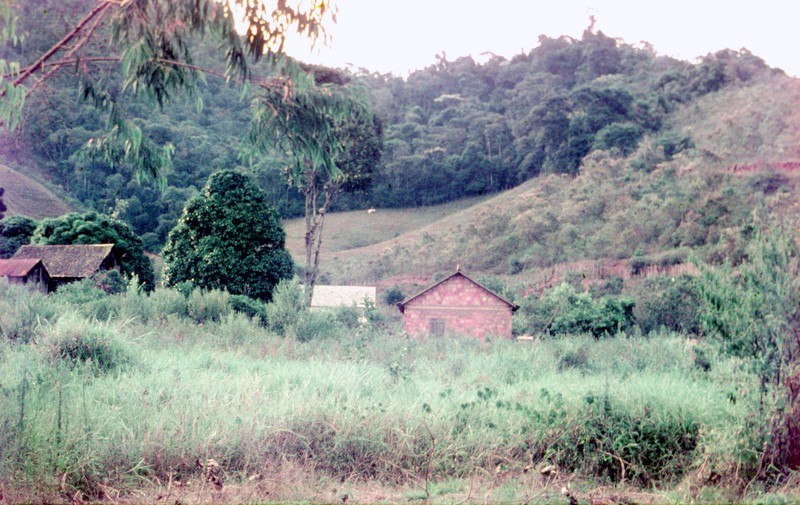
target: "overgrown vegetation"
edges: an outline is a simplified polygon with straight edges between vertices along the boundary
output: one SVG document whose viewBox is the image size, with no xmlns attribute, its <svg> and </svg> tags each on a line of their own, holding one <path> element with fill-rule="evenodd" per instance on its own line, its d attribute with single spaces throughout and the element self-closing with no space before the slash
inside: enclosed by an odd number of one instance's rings
<svg viewBox="0 0 800 505">
<path fill-rule="evenodd" d="M 619 294 L 579 293 L 573 283 L 559 286 L 541 298 L 565 305 L 552 313 L 566 322 L 550 337 L 532 344 L 451 339 L 409 340 L 374 307 L 362 316 L 354 307 L 316 313 L 305 308 L 298 280 L 280 282 L 269 305 L 219 291 L 158 289 L 148 294 L 132 283 L 124 293 L 108 295 L 85 280 L 47 296 L 0 283 L 0 427 L 0 485 L 11 501 L 120 498 L 135 490 L 198 494 L 244 488 L 258 499 L 285 500 L 311 496 L 312 490 L 275 484 L 301 470 L 308 479 L 344 481 L 352 492 L 368 481 L 410 490 L 407 495 L 462 494 L 476 479 L 499 499 L 524 502 L 533 484 L 552 500 L 563 483 L 587 486 L 609 484 L 673 490 L 681 500 L 754 496 L 785 480 L 791 465 L 793 403 L 786 403 L 787 370 L 777 376 L 752 346 L 740 347 L 730 337 L 747 333 L 731 327 L 725 338 L 723 309 L 742 314 L 742 304 L 700 306 L 710 336 L 696 343 L 650 314 L 646 323 L 656 331 L 641 336 L 632 312 L 623 312 L 629 323 L 598 333 L 584 327 L 591 310 L 619 315 L 609 300 L 628 306 Z M 718 269 L 696 280 L 705 301 L 729 292 L 756 309 L 759 299 L 790 308 L 788 281 L 756 274 L 796 260 L 795 254 L 773 239 L 754 241 L 739 277 L 721 276 Z M 787 360 L 793 356 L 779 322 L 789 314 L 773 312 L 768 340 L 782 349 Z M 679 298 L 687 291 L 655 283 L 650 288 Z M 748 297 L 748 279 L 758 279 L 763 299 Z M 554 464 L 549 476 L 538 476 L 538 470 Z M 725 285 L 729 278 L 745 285 Z"/>
</svg>

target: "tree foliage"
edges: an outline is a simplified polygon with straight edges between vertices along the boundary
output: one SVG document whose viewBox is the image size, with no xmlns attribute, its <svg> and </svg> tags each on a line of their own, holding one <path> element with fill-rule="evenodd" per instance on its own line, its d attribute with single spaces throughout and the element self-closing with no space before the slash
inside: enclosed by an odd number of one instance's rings
<svg viewBox="0 0 800 505">
<path fill-rule="evenodd" d="M 10 216 L 0 220 L 0 259 L 9 258 L 14 255 L 21 245 L 28 244 L 38 224 L 35 220 L 24 216 Z"/>
<path fill-rule="evenodd" d="M 72 244 L 114 244 L 114 248 L 120 262 L 122 272 L 127 278 L 135 275 L 140 283 L 148 290 L 152 290 L 155 286 L 153 269 L 150 261 L 145 253 L 142 240 L 132 229 L 129 225 L 122 221 L 113 217 L 91 211 L 86 213 L 71 213 L 55 218 L 47 218 L 41 221 L 32 236 L 31 243 L 41 245 Z"/>
<path fill-rule="evenodd" d="M 773 223 L 755 231 L 746 249 L 746 259 L 735 268 L 728 262 L 717 268 L 704 270 L 699 283 L 703 301 L 701 313 L 705 329 L 711 337 L 719 342 L 726 353 L 741 358 L 760 379 L 756 416 L 768 419 L 758 433 L 762 439 L 758 473 L 763 477 L 776 471 L 785 471 L 800 465 L 800 424 L 797 419 L 800 412 L 800 368 L 797 363 L 800 358 L 800 259 L 796 233 L 787 232 L 782 225 Z"/>
<path fill-rule="evenodd" d="M 635 321 L 634 311 L 635 303 L 632 298 L 625 296 L 606 296 L 594 298 L 590 292 L 579 291 L 572 285 L 565 282 L 549 291 L 539 298 L 533 297 L 526 299 L 517 317 L 517 332 L 544 333 L 556 335 L 590 333 L 597 339 L 618 334 L 632 328 Z"/>
<path fill-rule="evenodd" d="M 304 196 L 305 238 L 306 259 L 304 272 L 305 278 L 306 304 L 310 304 L 312 291 L 317 276 L 325 216 L 340 192 L 361 192 L 369 186 L 373 169 L 380 159 L 382 148 L 381 123 L 374 119 L 368 106 L 364 101 L 363 90 L 349 84 L 347 78 L 338 72 L 317 68 L 315 73 L 305 76 L 311 81 L 292 96 L 281 101 L 267 95 L 277 93 L 275 89 L 262 92 L 267 97 L 256 98 L 256 110 L 249 132 L 249 141 L 255 153 L 267 153 L 276 145 L 280 147 L 288 162 L 285 174 L 289 185 L 298 188 Z M 279 101 L 280 107 L 273 105 Z"/>
<path fill-rule="evenodd" d="M 274 288 L 281 280 L 292 276 L 293 268 L 291 258 L 285 248 L 285 234 L 277 212 L 267 203 L 266 196 L 249 177 L 234 171 L 226 170 L 212 175 L 201 192 L 190 199 L 177 226 L 171 231 L 163 254 L 165 265 L 164 272 L 166 284 L 174 286 L 186 282 L 204 289 L 223 289 L 233 294 L 239 294 L 266 301 L 270 300 Z"/>
<path fill-rule="evenodd" d="M 163 109 L 141 84 L 135 94 L 127 85 L 119 62 L 90 59 L 120 52 L 103 46 L 111 36 L 111 25 L 96 28 L 92 44 L 83 45 L 77 73 L 66 67 L 25 99 L 25 116 L 36 119 L 19 123 L 20 141 L 34 153 L 37 164 L 71 196 L 98 212 L 113 212 L 134 227 L 152 252 L 159 250 L 188 200 L 213 172 L 239 164 L 242 139 L 256 109 L 264 114 L 255 124 L 265 125 L 277 111 L 291 112 L 291 107 L 319 89 L 338 90 L 362 81 L 374 116 L 381 120 L 384 140 L 381 159 L 370 173 L 371 184 L 365 193 L 339 192 L 330 210 L 428 205 L 508 189 L 529 178 L 548 173 L 579 174 L 594 151 L 603 151 L 615 159 L 637 152 L 636 166 L 647 171 L 694 145 L 691 137 L 668 130 L 668 115 L 705 94 L 752 81 L 771 70 L 747 50 L 711 53 L 694 65 L 654 54 L 651 48 L 635 47 L 589 29 L 581 38 L 541 37 L 537 48 L 509 59 L 495 56 L 480 64 L 468 57 L 449 60 L 440 56 L 436 63 L 404 78 L 359 71 L 354 73 L 288 65 L 274 58 L 248 59 L 249 85 L 236 89 L 215 74 L 225 76 L 225 58 L 217 45 L 217 32 L 180 31 L 182 43 L 197 70 L 193 78 L 189 66 L 153 64 L 151 72 L 183 72 L 187 88 L 178 87 L 177 74 L 171 74 L 176 87 L 165 87 Z M 26 67 L 63 37 L 63 26 L 80 23 L 90 3 L 83 0 L 17 2 L 17 33 L 25 33 L 24 45 L 3 47 L 3 58 Z M 273 206 L 286 218 L 305 214 L 305 193 L 297 187 L 286 188 L 285 168 L 296 160 L 263 131 L 258 132 L 266 140 L 249 165 Z M 128 134 L 139 128 L 142 138 L 139 153 L 170 152 L 169 166 L 162 170 L 164 190 L 134 181 L 132 160 L 125 161 L 124 141 L 91 145 L 115 147 L 102 157 L 103 149 L 85 150 L 88 141 L 106 137 L 113 122 L 107 99 L 128 122 Z M 89 103 L 75 101 L 76 90 L 89 90 Z M 147 46 L 129 60 L 158 50 Z M 318 154 L 332 157 L 333 151 L 321 149 Z"/>
</svg>

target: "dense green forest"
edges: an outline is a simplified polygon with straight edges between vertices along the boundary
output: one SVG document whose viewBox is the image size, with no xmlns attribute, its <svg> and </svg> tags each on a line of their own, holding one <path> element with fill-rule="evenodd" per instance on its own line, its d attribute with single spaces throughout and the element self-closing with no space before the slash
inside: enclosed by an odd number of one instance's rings
<svg viewBox="0 0 800 505">
<path fill-rule="evenodd" d="M 712 92 L 744 83 L 772 70 L 748 51 L 721 51 L 693 64 L 657 55 L 653 48 L 630 45 L 587 27 L 581 39 L 540 37 L 538 48 L 509 60 L 495 55 L 480 65 L 467 56 L 450 62 L 443 57 L 430 66 L 406 77 L 339 71 L 339 77 L 365 83 L 386 139 L 383 160 L 372 174 L 372 185 L 366 192 L 341 195 L 334 207 L 340 210 L 369 207 L 403 207 L 433 204 L 506 190 L 540 174 L 579 174 L 583 160 L 593 151 L 602 150 L 619 157 L 630 155 L 645 138 L 659 149 L 659 155 L 667 159 L 694 145 L 692 137 L 670 130 L 665 119 L 678 108 Z M 135 178 L 129 167 L 115 167 L 84 149 L 88 140 L 104 133 L 107 117 L 75 91 L 80 72 L 62 71 L 51 86 L 33 97 L 17 137 L 4 142 L 4 154 L 12 162 L 36 167 L 36 172 L 90 210 L 111 213 L 130 223 L 151 251 L 159 251 L 186 202 L 213 172 L 243 164 L 242 141 L 251 115 L 248 93 L 209 75 L 194 98 L 179 98 L 156 112 L 144 103 L 121 103 L 134 114 L 145 135 L 158 146 L 172 145 L 174 149 L 164 187 Z M 26 37 L 24 45 L 4 48 L 6 58 L 26 62 L 58 39 L 61 28 L 80 14 L 80 2 L 26 1 L 20 21 Z M 246 163 L 283 217 L 295 217 L 303 213 L 302 195 L 285 184 L 283 155 L 277 151 Z M 633 161 L 639 169 L 648 170 L 656 160 L 645 156 Z M 114 72 L 107 72 L 111 90 L 121 87 Z M 204 53 L 211 67 L 212 46 Z"/>
</svg>

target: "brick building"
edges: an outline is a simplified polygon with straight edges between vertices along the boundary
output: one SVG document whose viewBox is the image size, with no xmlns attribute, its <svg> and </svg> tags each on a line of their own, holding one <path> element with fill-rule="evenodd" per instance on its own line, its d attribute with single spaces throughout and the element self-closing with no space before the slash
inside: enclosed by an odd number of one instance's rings
<svg viewBox="0 0 800 505">
<path fill-rule="evenodd" d="M 478 338 L 493 337 L 512 338 L 511 317 L 519 307 L 458 270 L 453 274 L 399 303 L 398 307 L 403 315 L 404 331 L 415 337 L 436 336 L 447 334 L 455 334 Z"/>
</svg>

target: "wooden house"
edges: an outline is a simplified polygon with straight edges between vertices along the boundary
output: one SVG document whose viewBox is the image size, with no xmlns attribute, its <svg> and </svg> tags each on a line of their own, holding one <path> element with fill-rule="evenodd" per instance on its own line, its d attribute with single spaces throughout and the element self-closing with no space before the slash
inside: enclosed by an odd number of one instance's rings
<svg viewBox="0 0 800 505">
<path fill-rule="evenodd" d="M 10 284 L 26 285 L 37 290 L 47 293 L 51 282 L 51 279 L 45 267 L 40 259 L 0 259 L 0 277 L 6 277 Z"/>
<path fill-rule="evenodd" d="M 512 338 L 512 330 L 511 319 L 518 306 L 474 280 L 459 270 L 456 272 L 399 303 L 398 307 L 403 315 L 403 326 L 405 332 L 416 338 L 452 334 L 481 338 L 491 337 Z"/>
<path fill-rule="evenodd" d="M 113 251 L 114 244 L 94 244 L 90 245 L 23 245 L 11 259 L 34 259 L 41 260 L 50 278 L 48 291 L 54 291 L 59 285 L 80 280 L 90 276 L 96 272 L 115 269 L 119 269 L 119 263 Z"/>
</svg>

